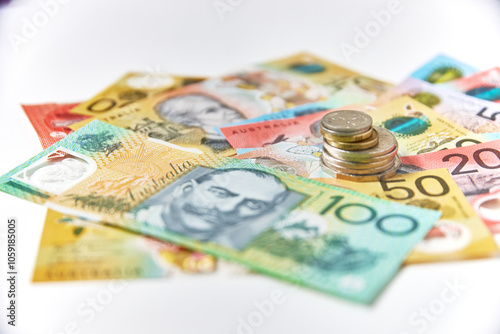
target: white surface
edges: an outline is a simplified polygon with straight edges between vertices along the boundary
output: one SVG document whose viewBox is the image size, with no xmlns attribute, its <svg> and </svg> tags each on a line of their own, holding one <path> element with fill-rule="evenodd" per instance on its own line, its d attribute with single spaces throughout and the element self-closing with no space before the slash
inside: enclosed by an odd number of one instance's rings
<svg viewBox="0 0 500 334">
<path fill-rule="evenodd" d="M 232 0 L 233 10 L 220 19 L 211 0 L 172 1 L 69 0 L 17 54 L 8 39 L 9 32 L 20 34 L 24 17 L 30 20 L 40 9 L 39 1 L 16 1 L 0 9 L 0 173 L 4 173 L 38 153 L 42 148 L 19 103 L 69 102 L 87 99 L 129 70 L 157 70 L 183 74 L 216 75 L 247 64 L 271 59 L 302 50 L 308 50 L 336 62 L 385 80 L 397 82 L 440 51 L 483 69 L 500 65 L 500 1 L 402 1 L 403 8 L 368 46 L 348 62 L 338 46 L 343 42 L 353 43 L 354 27 L 364 28 L 371 19 L 371 11 L 386 8 L 389 1 L 306 1 Z M 45 214 L 43 207 L 0 193 L 0 232 L 3 236 L 0 257 L 0 333 L 71 333 L 64 327 L 74 321 L 81 333 L 321 333 L 494 333 L 500 333 L 500 260 L 495 259 L 413 266 L 402 269 L 372 306 L 361 306 L 259 275 L 228 277 L 195 276 L 180 280 L 156 279 L 130 281 L 92 321 L 77 312 L 77 307 L 89 297 L 94 297 L 108 287 L 109 282 L 76 282 L 33 284 L 31 278 Z M 18 328 L 7 327 L 5 315 L 5 235 L 7 218 L 13 216 L 19 220 L 18 235 L 19 243 Z M 268 298 L 274 289 L 283 290 L 285 299 L 258 328 L 238 332 L 238 317 L 246 318 L 257 310 L 253 303 Z M 439 306 L 441 295 L 447 287 L 446 280 L 459 282 L 467 287 L 422 329 L 423 324 L 412 323 L 410 317 L 422 307 Z"/>
</svg>

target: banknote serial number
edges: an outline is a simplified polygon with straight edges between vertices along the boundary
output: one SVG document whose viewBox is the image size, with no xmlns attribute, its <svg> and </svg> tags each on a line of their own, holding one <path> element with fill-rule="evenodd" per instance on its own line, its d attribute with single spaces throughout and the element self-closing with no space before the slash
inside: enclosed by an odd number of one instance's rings
<svg viewBox="0 0 500 334">
<path fill-rule="evenodd" d="M 7 276 L 6 281 L 8 282 L 7 287 L 7 314 L 8 324 L 12 326 L 16 326 L 16 307 L 17 297 L 16 299 L 17 290 L 16 292 L 17 282 L 16 255 L 16 228 L 17 222 L 15 218 L 11 218 L 7 220 Z"/>
</svg>

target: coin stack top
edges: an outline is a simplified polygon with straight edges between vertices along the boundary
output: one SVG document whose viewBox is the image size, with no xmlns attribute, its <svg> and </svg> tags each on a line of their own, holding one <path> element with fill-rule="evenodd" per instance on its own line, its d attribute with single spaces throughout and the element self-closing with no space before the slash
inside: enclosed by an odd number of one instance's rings
<svg viewBox="0 0 500 334">
<path fill-rule="evenodd" d="M 396 139 L 390 131 L 380 127 L 372 126 L 372 118 L 366 113 L 354 110 L 338 110 L 326 114 L 321 121 L 321 132 L 324 138 L 323 152 L 321 158 L 322 167 L 324 171 L 338 178 L 354 181 L 365 182 L 380 180 L 394 175 L 401 162 L 397 156 L 398 144 Z"/>
</svg>

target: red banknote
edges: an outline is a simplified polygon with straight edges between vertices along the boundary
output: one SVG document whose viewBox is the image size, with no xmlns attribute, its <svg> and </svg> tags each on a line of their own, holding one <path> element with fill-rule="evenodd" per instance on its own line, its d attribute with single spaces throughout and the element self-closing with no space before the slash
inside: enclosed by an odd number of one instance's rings
<svg viewBox="0 0 500 334">
<path fill-rule="evenodd" d="M 50 146 L 66 136 L 72 131 L 68 126 L 74 123 L 79 122 L 88 118 L 88 116 L 73 114 L 68 112 L 79 103 L 65 104 L 49 103 L 51 104 L 21 105 L 36 131 L 40 141 L 44 149 Z"/>
<path fill-rule="evenodd" d="M 321 137 L 320 131 L 320 123 L 323 116 L 332 110 L 324 111 L 302 116 L 286 119 L 278 119 L 265 121 L 261 122 L 230 126 L 219 128 L 234 149 L 257 148 L 266 146 L 289 140 L 289 139 L 297 136 L 312 137 Z"/>
</svg>

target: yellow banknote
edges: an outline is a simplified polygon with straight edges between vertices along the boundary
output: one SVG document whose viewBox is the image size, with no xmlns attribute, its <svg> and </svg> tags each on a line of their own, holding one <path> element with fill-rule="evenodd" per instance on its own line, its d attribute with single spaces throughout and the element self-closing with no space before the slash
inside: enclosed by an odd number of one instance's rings
<svg viewBox="0 0 500 334">
<path fill-rule="evenodd" d="M 410 254 L 406 260 L 405 264 L 478 258 L 491 256 L 498 252 L 498 247 L 492 235 L 481 219 L 477 215 L 446 169 L 442 168 L 395 176 L 384 181 L 360 183 L 329 178 L 320 179 L 329 184 L 353 190 L 372 196 L 405 204 L 442 211 L 442 217 Z"/>
<path fill-rule="evenodd" d="M 114 83 L 98 94 L 89 100 L 80 104 L 70 111 L 73 113 L 91 116 L 96 116 L 120 108 L 163 92 L 172 90 L 186 85 L 204 80 L 206 78 L 200 77 L 176 76 L 154 72 L 150 73 L 146 72 L 131 72 L 126 74 Z"/>
<path fill-rule="evenodd" d="M 224 156 L 230 156 L 236 153 L 223 136 L 213 128 L 230 123 L 241 121 L 285 108 L 301 104 L 320 101 L 326 99 L 322 86 L 310 82 L 302 78 L 275 71 L 251 68 L 252 69 L 190 85 L 171 91 L 165 91 L 116 109 L 95 115 L 95 119 L 139 133 L 160 140 L 199 151 Z M 76 130 L 90 121 L 72 124 L 71 129 Z"/>
<path fill-rule="evenodd" d="M 364 75 L 333 63 L 307 52 L 303 52 L 288 57 L 265 63 L 262 66 L 285 72 L 305 78 L 311 81 L 326 87 L 328 91 L 328 95 L 338 99 L 342 96 L 344 102 L 357 103 L 369 102 L 390 89 L 393 85 Z"/>
<path fill-rule="evenodd" d="M 469 133 L 469 134 L 457 137 L 457 138 L 449 142 L 439 146 L 440 147 L 436 150 L 451 149 L 478 144 L 488 142 L 489 140 L 485 138 L 482 134 L 474 133 Z"/>
<path fill-rule="evenodd" d="M 399 153 L 403 155 L 412 155 L 430 152 L 435 150 L 439 150 L 441 146 L 454 140 L 461 136 L 468 135 L 473 135 L 472 131 L 466 129 L 450 120 L 444 117 L 425 105 L 407 96 L 403 96 L 392 101 L 374 110 L 369 113 L 373 120 L 373 124 L 390 130 L 397 138 L 399 145 Z"/>
<path fill-rule="evenodd" d="M 33 281 L 56 281 L 135 278 L 166 277 L 173 273 L 174 265 L 184 271 L 192 273 L 210 272 L 214 270 L 216 262 L 213 256 L 191 251 L 170 243 L 161 241 L 135 234 L 111 227 L 87 222 L 52 210 L 48 210 L 33 277 Z"/>
</svg>

